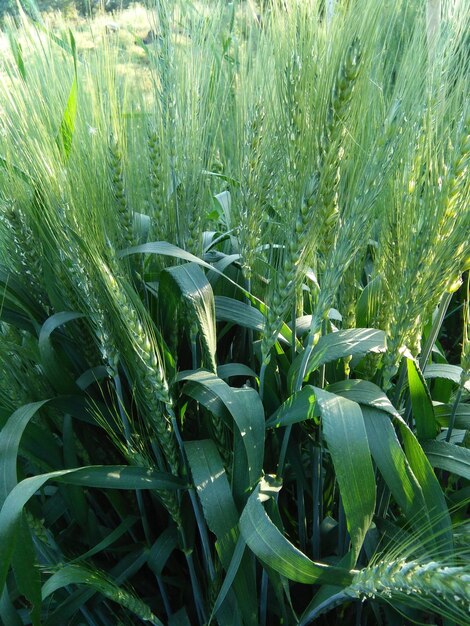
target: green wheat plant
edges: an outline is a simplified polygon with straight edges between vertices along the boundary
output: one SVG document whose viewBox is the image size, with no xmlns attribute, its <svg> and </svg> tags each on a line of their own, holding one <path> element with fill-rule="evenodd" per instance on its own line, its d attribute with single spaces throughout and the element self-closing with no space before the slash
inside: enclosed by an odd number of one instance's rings
<svg viewBox="0 0 470 626">
<path fill-rule="evenodd" d="M 147 6 L 152 37 L 107 32 L 86 50 L 65 23 L 59 29 L 28 7 L 5 24 L 6 51 L 0 62 L 0 619 L 6 626 L 151 624 L 221 626 L 445 623 L 468 624 L 470 584 L 468 507 L 470 471 L 469 294 L 470 245 L 469 150 L 470 7 L 463 2 L 411 2 L 276 0 L 261 3 L 157 0 Z"/>
</svg>

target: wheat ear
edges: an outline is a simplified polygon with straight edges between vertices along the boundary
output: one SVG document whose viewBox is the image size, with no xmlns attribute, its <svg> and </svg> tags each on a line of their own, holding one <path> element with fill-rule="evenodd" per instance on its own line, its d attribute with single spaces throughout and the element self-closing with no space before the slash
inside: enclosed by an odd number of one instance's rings
<svg viewBox="0 0 470 626">
<path fill-rule="evenodd" d="M 468 567 L 462 566 L 455 566 L 449 567 L 435 561 L 421 563 L 415 560 L 396 560 L 389 562 L 383 561 L 374 566 L 365 568 L 356 574 L 352 583 L 346 591 L 351 597 L 370 598 L 381 596 L 388 599 L 402 595 L 415 596 L 418 603 L 430 603 L 435 610 L 453 611 L 454 608 L 457 613 L 468 611 L 470 594 L 470 572 Z"/>
<path fill-rule="evenodd" d="M 112 188 L 116 203 L 119 219 L 119 224 L 124 245 L 131 247 L 135 243 L 133 229 L 133 216 L 128 203 L 125 187 L 123 163 L 123 159 L 120 147 L 117 139 L 114 135 L 110 140 L 109 146 L 110 166 L 110 175 Z"/>
</svg>

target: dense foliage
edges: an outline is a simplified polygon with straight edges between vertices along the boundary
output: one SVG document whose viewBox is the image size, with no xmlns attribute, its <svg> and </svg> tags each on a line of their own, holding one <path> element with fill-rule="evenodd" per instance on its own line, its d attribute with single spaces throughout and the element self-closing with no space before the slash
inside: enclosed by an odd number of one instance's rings
<svg viewBox="0 0 470 626">
<path fill-rule="evenodd" d="M 141 45 L 146 54 L 137 78 L 121 73 L 123 52 L 109 35 L 94 51 L 82 55 L 71 33 L 52 33 L 38 16 L 8 27 L 10 49 L 0 66 L 0 595 L 0 618 L 6 626 L 69 624 L 111 625 L 141 623 L 246 625 L 327 623 L 396 625 L 433 619 L 468 625 L 470 582 L 468 509 L 470 469 L 470 325 L 467 277 L 470 264 L 468 49 L 470 4 L 446 1 L 436 15 L 433 3 L 365 0 L 329 3 L 301 0 L 267 2 L 261 15 L 249 4 L 161 2 L 148 14 L 155 37 Z M 439 339 L 448 313 L 464 325 L 445 330 L 454 343 L 452 364 Z"/>
<path fill-rule="evenodd" d="M 90 16 L 102 11 L 108 13 L 112 13 L 128 7 L 135 3 L 131 0 L 31 0 L 25 0 L 25 2 L 20 3 L 15 0 L 0 0 L 0 22 L 10 16 L 18 17 L 20 12 L 19 5 L 23 7 L 29 14 L 35 16 L 40 12 L 60 12 L 66 16 L 72 16 L 78 14 L 85 16 Z"/>
</svg>

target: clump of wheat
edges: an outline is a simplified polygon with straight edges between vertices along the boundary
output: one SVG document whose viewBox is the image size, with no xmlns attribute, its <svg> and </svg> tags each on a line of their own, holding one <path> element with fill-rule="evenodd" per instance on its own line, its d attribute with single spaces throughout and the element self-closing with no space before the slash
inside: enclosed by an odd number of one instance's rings
<svg viewBox="0 0 470 626">
<path fill-rule="evenodd" d="M 319 144 L 319 169 L 322 173 L 319 196 L 320 208 L 319 218 L 322 224 L 322 234 L 320 238 L 320 250 L 324 256 L 331 244 L 331 239 L 340 210 L 338 193 L 341 175 L 340 170 L 341 164 L 344 154 L 344 148 L 342 144 L 342 138 L 345 132 L 345 125 L 355 85 L 358 78 L 361 66 L 361 48 L 359 40 L 355 38 L 348 50 L 333 85 L 331 99 L 327 114 L 327 120 Z"/>
<path fill-rule="evenodd" d="M 168 195 L 167 182 L 165 178 L 165 172 L 164 160 L 166 157 L 162 144 L 162 137 L 153 129 L 149 129 L 148 136 L 148 144 L 150 167 L 151 201 L 153 216 L 153 222 L 152 235 L 156 235 L 157 240 L 165 239 L 168 231 L 166 221 L 165 210 L 167 206 L 166 200 Z"/>
<path fill-rule="evenodd" d="M 263 105 L 257 103 L 250 113 L 245 128 L 246 143 L 247 147 L 242 166 L 242 188 L 239 235 L 242 256 L 245 274 L 248 280 L 251 278 L 256 251 L 265 217 L 264 213 L 266 197 L 262 195 L 263 178 L 265 174 L 262 157 L 263 141 L 266 137 L 264 124 L 266 115 Z"/>
<path fill-rule="evenodd" d="M 1 218 L 9 229 L 11 233 L 14 254 L 18 262 L 18 270 L 21 280 L 26 280 L 28 285 L 33 291 L 35 296 L 40 304 L 45 307 L 47 302 L 47 298 L 43 286 L 44 282 L 41 262 L 42 256 L 42 248 L 41 243 L 34 235 L 29 224 L 25 213 L 15 201 L 10 201 L 3 204 Z"/>
<path fill-rule="evenodd" d="M 141 397 L 141 409 L 147 417 L 155 432 L 166 459 L 172 472 L 177 476 L 179 467 L 177 448 L 168 413 L 171 408 L 172 404 L 167 381 L 163 371 L 162 360 L 157 348 L 156 343 L 146 328 L 136 309 L 134 304 L 115 276 L 108 264 L 101 260 L 99 264 L 101 278 L 107 290 L 113 305 L 119 313 L 133 351 L 133 365 L 138 373 L 136 380 Z"/>
<path fill-rule="evenodd" d="M 417 354 L 420 348 L 420 338 L 424 321 L 428 318 L 444 293 L 456 290 L 459 286 L 468 246 L 465 234 L 470 226 L 468 212 L 463 209 L 469 190 L 464 178 L 469 155 L 468 128 L 465 123 L 461 126 L 457 143 L 459 150 L 456 154 L 452 153 L 453 166 L 448 168 L 449 173 L 446 178 L 441 177 L 439 164 L 429 153 L 430 146 L 425 142 L 429 135 L 425 130 L 430 121 L 425 118 L 422 122 L 424 126 L 414 147 L 412 155 L 406 169 L 402 202 L 393 209 L 388 230 L 384 230 L 380 250 L 383 257 L 378 261 L 390 293 L 399 293 L 399 298 L 392 300 L 385 315 L 388 319 L 385 329 L 390 337 L 389 350 L 384 361 L 384 386 L 389 389 L 391 380 L 396 373 L 401 352 L 405 345 Z M 429 208 L 427 219 L 423 219 L 422 208 L 424 198 Z M 397 242 L 404 239 L 409 241 L 409 247 L 405 249 Z"/>
<path fill-rule="evenodd" d="M 113 192 L 115 199 L 122 239 L 125 246 L 133 246 L 135 239 L 133 229 L 133 215 L 128 203 L 128 200 L 125 188 L 122 152 L 117 138 L 113 135 L 110 140 L 109 145 L 110 167 L 110 175 Z"/>
<path fill-rule="evenodd" d="M 268 358 L 270 351 L 280 331 L 286 313 L 295 301 L 296 292 L 301 276 L 299 275 L 302 269 L 301 260 L 304 254 L 308 236 L 311 231 L 311 221 L 318 188 L 318 177 L 313 177 L 310 181 L 300 204 L 297 215 L 290 238 L 286 241 L 280 266 L 273 281 L 266 321 L 266 325 L 262 340 L 261 349 L 262 359 L 265 363 Z M 312 232 L 312 237 L 308 243 L 310 248 L 314 245 L 312 240 L 315 236 Z"/>
<path fill-rule="evenodd" d="M 470 585 L 470 571 L 468 566 L 457 566 L 449 567 L 435 561 L 421 562 L 414 560 L 397 560 L 389 562 L 384 561 L 362 570 L 355 575 L 352 583 L 347 590 L 348 595 L 360 598 L 368 598 L 381 597 L 385 599 L 390 599 L 405 596 L 414 603 L 436 609 L 455 618 L 462 624 L 462 617 L 469 611 Z"/>
<path fill-rule="evenodd" d="M 470 284 L 467 282 L 467 296 L 464 304 L 463 315 L 464 320 L 463 329 L 462 349 L 461 356 L 462 378 L 461 384 L 465 384 L 470 378 Z"/>
</svg>

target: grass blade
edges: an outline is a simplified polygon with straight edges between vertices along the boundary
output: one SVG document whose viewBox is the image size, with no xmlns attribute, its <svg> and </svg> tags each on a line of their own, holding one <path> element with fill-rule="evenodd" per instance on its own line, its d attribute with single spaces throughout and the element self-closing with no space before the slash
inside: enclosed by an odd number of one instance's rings
<svg viewBox="0 0 470 626">
<path fill-rule="evenodd" d="M 371 523 L 375 507 L 376 485 L 362 412 L 358 404 L 315 387 L 316 398 L 320 409 L 322 424 L 322 431 L 327 443 L 333 462 L 347 520 L 348 529 L 356 559 L 359 554 L 366 533 Z"/>
</svg>

